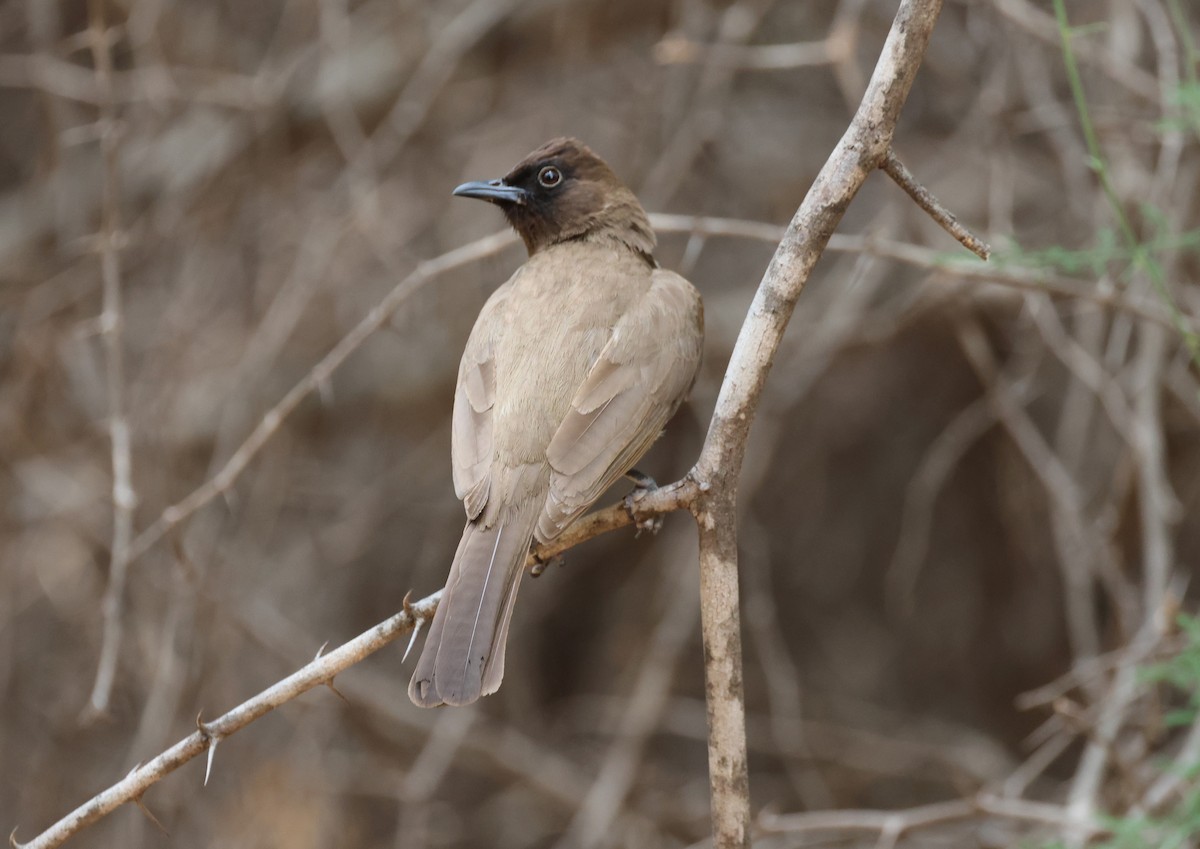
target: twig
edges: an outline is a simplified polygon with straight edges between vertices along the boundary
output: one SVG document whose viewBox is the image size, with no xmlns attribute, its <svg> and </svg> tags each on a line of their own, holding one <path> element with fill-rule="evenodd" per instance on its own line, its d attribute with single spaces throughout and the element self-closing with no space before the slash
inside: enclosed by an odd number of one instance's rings
<svg viewBox="0 0 1200 849">
<path fill-rule="evenodd" d="M 819 811 L 794 814 L 762 814 L 756 824 L 765 832 L 807 833 L 818 832 L 887 832 L 898 836 L 908 831 L 973 817 L 978 813 L 976 806 L 969 800 L 953 800 L 897 811 L 869 810 L 851 810 Z"/>
<path fill-rule="evenodd" d="M 1146 71 L 1086 42 L 1081 42 L 1075 49 L 1080 58 L 1097 66 L 1106 76 L 1124 87 L 1131 93 L 1146 100 L 1153 101 L 1158 98 L 1158 86 L 1156 78 Z M 1059 39 L 1059 33 L 1054 17 L 1027 0 L 994 0 L 994 5 L 999 12 L 1017 26 L 1045 43 L 1057 46 Z"/>
<path fill-rule="evenodd" d="M 421 264 L 395 287 L 295 385 L 263 417 L 250 435 L 211 479 L 180 501 L 165 509 L 157 520 L 135 538 L 130 548 L 130 559 L 137 559 L 169 531 L 219 495 L 229 490 L 244 469 L 276 432 L 284 420 L 308 394 L 327 384 L 333 372 L 377 330 L 385 324 L 410 294 L 441 274 L 498 252 L 516 242 L 515 234 L 505 231 L 482 238 Z"/>
<path fill-rule="evenodd" d="M 1138 693 L 1138 665 L 1156 649 L 1161 636 L 1155 625 L 1155 617 L 1149 616 L 1128 647 L 1129 661 L 1118 669 L 1108 693 L 1102 705 L 1092 734 L 1080 760 L 1071 784 L 1067 806 L 1073 822 L 1091 818 L 1096 806 L 1102 780 L 1105 775 L 1115 740 L 1126 719 L 1126 712 Z M 1070 845 L 1081 845 L 1087 836 L 1076 832 L 1069 835 Z"/>
<path fill-rule="evenodd" d="M 406 606 L 404 610 L 329 653 L 321 655 L 296 672 L 213 721 L 200 723 L 197 731 L 79 807 L 28 843 L 12 843 L 18 849 L 47 849 L 61 845 L 68 838 L 127 802 L 141 797 L 147 789 L 188 761 L 207 751 L 217 743 L 279 706 L 318 686 L 325 685 L 342 672 L 412 630 L 420 621 L 428 621 L 436 610 L 441 594 L 441 590 Z M 636 503 L 639 518 L 665 514 L 686 507 L 699 490 L 686 479 L 645 493 Z M 602 512 L 608 519 L 585 524 L 586 530 L 569 529 L 571 546 L 614 529 L 634 523 L 622 502 Z M 553 556 L 543 547 L 532 552 L 527 563 L 531 565 Z M 617 512 L 625 516 L 624 522 L 614 517 Z"/>
<path fill-rule="evenodd" d="M 1029 710 L 1043 705 L 1047 705 L 1074 689 L 1083 687 L 1089 680 L 1101 678 L 1128 664 L 1144 662 L 1148 657 L 1135 653 L 1133 646 L 1123 646 L 1116 650 L 1078 662 L 1062 675 L 1048 683 L 1017 695 L 1013 703 L 1020 710 Z M 1181 650 L 1185 643 L 1179 636 L 1168 636 L 1161 641 L 1152 657 L 1171 655 Z"/>
<path fill-rule="evenodd" d="M 452 77 L 459 63 L 469 50 L 512 13 L 525 0 L 473 0 L 452 18 L 439 26 L 436 37 L 398 94 L 391 109 L 348 166 L 345 175 L 351 189 L 363 173 L 386 167 L 402 150 L 424 122 L 439 93 Z M 362 210 L 361 202 L 369 196 L 356 195 L 354 201 L 355 211 Z"/>
<path fill-rule="evenodd" d="M 648 739 L 661 721 L 682 651 L 695 630 L 698 610 L 695 602 L 693 565 L 681 557 L 663 576 L 663 594 L 669 601 L 647 643 L 642 664 L 631 692 L 626 699 L 617 735 L 584 800 L 576 812 L 566 832 L 556 844 L 556 849 L 591 849 L 602 844 L 611 834 L 613 824 L 637 777 L 639 764 Z"/>
<path fill-rule="evenodd" d="M 1155 812 L 1161 807 L 1174 795 L 1187 787 L 1193 786 L 1194 769 L 1200 761 L 1200 720 L 1196 720 L 1192 724 L 1182 745 L 1174 758 L 1177 767 L 1166 771 L 1149 787 L 1133 810 L 1135 814 L 1147 811 Z"/>
<path fill-rule="evenodd" d="M 123 804 L 140 798 L 145 791 L 159 780 L 275 708 L 322 684 L 413 628 L 417 618 L 426 619 L 432 616 L 441 595 L 440 591 L 410 606 L 410 611 L 400 612 L 331 652 L 322 656 L 211 722 L 197 722 L 197 730 L 149 762 L 134 769 L 123 779 L 88 801 L 28 843 L 12 842 L 16 849 L 47 849 L 61 845 L 67 839 Z"/>
<path fill-rule="evenodd" d="M 989 259 L 991 251 L 990 247 L 967 230 L 950 211 L 943 206 L 931 192 L 917 181 L 915 177 L 898 158 L 893 150 L 889 149 L 881 167 L 907 194 L 944 229 L 969 250 L 984 260 Z"/>
<path fill-rule="evenodd" d="M 473 711 L 445 711 L 440 714 L 419 754 L 414 758 L 399 783 L 397 794 L 401 801 L 397 823 L 395 848 L 402 849 L 407 846 L 426 846 L 430 810 L 429 800 L 433 798 L 479 714 Z"/>
<path fill-rule="evenodd" d="M 63 99 L 102 107 L 106 104 L 142 103 L 165 98 L 187 104 L 207 104 L 248 111 L 259 110 L 271 104 L 283 90 L 285 79 L 280 75 L 269 78 L 208 70 L 173 68 L 173 75 L 183 75 L 183 86 L 175 85 L 168 89 L 153 85 L 159 74 L 142 68 L 120 72 L 109 70 L 109 83 L 104 84 L 83 67 L 46 54 L 9 54 L 0 57 L 0 88 L 21 88 L 38 90 Z"/>
<path fill-rule="evenodd" d="M 982 383 L 999 419 L 1046 492 L 1056 521 L 1061 522 L 1065 544 L 1060 546 L 1061 564 L 1066 587 L 1065 602 L 1069 637 L 1074 658 L 1089 658 L 1099 653 L 1100 635 L 1093 597 L 1095 578 L 1090 564 L 1101 563 L 1110 556 L 1101 536 L 1084 517 L 1085 505 L 1077 483 L 1020 402 L 1010 381 L 1000 372 L 983 331 L 976 320 L 963 319 L 958 329 L 959 342 L 969 363 Z"/>
<path fill-rule="evenodd" d="M 1061 806 L 999 796 L 993 793 L 982 792 L 971 798 L 942 802 L 896 811 L 874 810 L 852 810 L 822 811 L 780 815 L 767 813 L 759 817 L 758 824 L 763 831 L 793 833 L 866 831 L 879 833 L 893 839 L 914 830 L 981 816 L 1016 820 L 1060 827 L 1069 821 L 1069 811 Z M 1077 824 L 1088 835 L 1104 834 L 1108 830 L 1091 821 Z"/>
<path fill-rule="evenodd" d="M 1005 264 L 1000 266 L 982 265 L 972 260 L 964 262 L 949 258 L 943 253 L 923 246 L 869 236 L 834 234 L 827 245 L 828 250 L 843 253 L 865 253 L 971 281 L 991 283 L 1021 291 L 1042 292 L 1055 296 L 1093 303 L 1144 318 L 1171 329 L 1176 325 L 1154 300 L 1142 298 L 1135 300 L 1119 289 L 1104 291 L 1086 283 L 1040 269 Z M 650 214 L 651 223 L 657 231 L 735 238 L 744 238 L 776 243 L 782 238 L 785 228 L 769 223 L 727 218 L 665 214 Z M 1195 316 L 1187 316 L 1190 327 L 1200 328 Z"/>
<path fill-rule="evenodd" d="M 688 108 L 676 116 L 667 113 L 664 127 L 670 134 L 654 166 L 638 188 L 639 198 L 653 206 L 667 203 L 691 171 L 696 158 L 722 127 L 722 107 L 730 95 L 737 68 L 712 61 L 712 54 L 706 51 Z M 715 40 L 725 49 L 747 44 L 760 26 L 765 15 L 776 0 L 739 0 L 730 4 L 720 13 Z"/>
<path fill-rule="evenodd" d="M 99 241 L 103 292 L 100 324 L 105 356 L 105 379 L 108 398 L 112 466 L 113 528 L 108 582 L 102 603 L 103 629 L 96 675 L 89 701 L 90 711 L 100 715 L 107 710 L 115 676 L 122 636 L 125 589 L 128 566 L 133 556 L 130 550 L 136 495 L 132 482 L 131 437 L 125 402 L 126 383 L 124 370 L 122 289 L 119 243 L 122 238 L 119 205 L 120 192 L 117 157 L 118 133 L 112 95 L 112 63 L 108 31 L 105 26 L 102 1 L 92 0 L 89 4 L 89 39 L 98 87 L 103 95 L 100 106 L 100 146 L 103 163 L 102 230 Z"/>
<path fill-rule="evenodd" d="M 748 46 L 724 44 L 702 44 L 682 36 L 668 36 L 655 45 L 654 58 L 660 64 L 685 64 L 710 63 L 715 66 L 743 70 L 783 70 L 832 64 L 837 58 L 828 39 L 818 41 L 786 44 Z"/>
<path fill-rule="evenodd" d="M 1172 625 L 1169 614 L 1164 617 L 1168 603 L 1168 590 L 1175 558 L 1172 528 L 1178 521 L 1181 510 L 1170 481 L 1162 408 L 1162 377 L 1168 358 L 1168 339 L 1161 328 L 1143 322 L 1139 328 L 1139 349 L 1134 363 L 1135 407 L 1134 432 L 1136 436 L 1139 515 L 1142 534 L 1143 616 L 1155 620 L 1160 635 L 1165 634 Z M 1139 2 L 1159 55 L 1160 108 L 1165 117 L 1170 114 L 1182 83 L 1178 75 L 1179 59 L 1169 19 L 1164 9 L 1156 3 Z M 1185 138 L 1179 127 L 1165 129 L 1150 194 L 1151 199 L 1169 199 L 1176 184 Z M 1165 281 L 1173 278 L 1179 258 L 1177 253 L 1169 257 L 1157 273 L 1157 263 L 1147 263 L 1144 274 L 1158 287 L 1160 274 Z M 1181 320 L 1180 332 L 1193 356 L 1193 362 L 1200 362 L 1200 346 L 1194 332 Z M 1168 308 L 1176 312 L 1173 298 L 1165 293 L 1164 299 Z"/>
<path fill-rule="evenodd" d="M 239 446 L 216 474 L 180 501 L 164 509 L 159 518 L 135 538 L 131 547 L 131 561 L 141 557 L 164 535 L 216 497 L 228 491 L 249 464 L 307 393 L 317 390 L 372 333 L 382 327 L 408 296 L 440 275 L 503 250 L 517 241 L 510 231 L 495 233 L 426 262 L 402 281 L 298 383 L 266 413 L 247 439 Z M 1019 290 L 1047 292 L 1057 296 L 1084 300 L 1146 318 L 1171 328 L 1170 319 L 1149 304 L 1140 304 L 1116 292 L 1105 294 L 1076 281 L 1030 269 L 981 267 L 947 262 L 939 252 L 916 245 L 867 237 L 833 234 L 826 248 L 839 252 L 861 252 L 976 281 L 993 283 Z M 651 223 L 657 231 L 668 233 L 689 233 L 778 243 L 787 229 L 770 223 L 728 218 L 663 214 L 650 214 Z M 562 536 L 548 549 L 556 554 L 570 547 Z M 604 519 L 627 524 L 615 511 Z M 597 515 L 584 521 L 602 521 Z"/>
<path fill-rule="evenodd" d="M 635 518 L 622 501 L 581 517 L 554 540 L 536 545 L 529 555 L 526 565 L 532 567 L 547 563 L 551 559 L 585 541 L 610 531 L 635 524 Z M 635 502 L 636 520 L 663 515 L 676 510 L 683 509 L 694 503 L 700 491 L 695 480 L 689 476 L 680 480 L 639 494 Z"/>
<path fill-rule="evenodd" d="M 700 532 L 702 623 L 705 650 L 709 729 L 709 759 L 714 845 L 720 849 L 750 846 L 750 822 L 738 598 L 736 519 L 737 483 L 745 455 L 749 433 L 770 367 L 805 283 L 848 206 L 870 174 L 886 158 L 897 121 L 941 9 L 941 0 L 904 0 L 899 9 L 855 118 L 819 173 L 783 237 L 763 277 L 737 339 L 701 454 L 692 474 L 703 492 L 692 507 Z"/>
<path fill-rule="evenodd" d="M 973 445 L 995 424 L 996 414 L 985 397 L 973 402 L 959 412 L 930 445 L 906 488 L 902 510 L 899 535 L 885 575 L 886 599 L 896 612 L 909 617 L 914 611 L 916 589 L 928 549 L 936 502 L 955 468 Z"/>
</svg>

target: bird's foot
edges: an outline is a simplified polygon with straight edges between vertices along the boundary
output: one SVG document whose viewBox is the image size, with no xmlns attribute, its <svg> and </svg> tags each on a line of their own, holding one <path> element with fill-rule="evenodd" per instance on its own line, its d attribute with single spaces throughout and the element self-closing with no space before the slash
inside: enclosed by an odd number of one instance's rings
<svg viewBox="0 0 1200 849">
<path fill-rule="evenodd" d="M 534 555 L 536 562 L 530 569 L 530 575 L 535 578 L 540 576 L 549 568 L 553 566 L 562 567 L 565 562 L 563 557 L 560 553 L 543 560 L 535 554 Z"/>
<path fill-rule="evenodd" d="M 635 483 L 635 488 L 624 498 L 624 507 L 635 525 L 636 530 L 635 537 L 640 536 L 643 531 L 648 531 L 652 534 L 657 534 L 663 525 L 663 517 L 659 515 L 643 516 L 638 509 L 638 502 L 650 491 L 657 489 L 658 485 L 653 478 L 635 469 L 631 469 L 624 475 Z"/>
</svg>

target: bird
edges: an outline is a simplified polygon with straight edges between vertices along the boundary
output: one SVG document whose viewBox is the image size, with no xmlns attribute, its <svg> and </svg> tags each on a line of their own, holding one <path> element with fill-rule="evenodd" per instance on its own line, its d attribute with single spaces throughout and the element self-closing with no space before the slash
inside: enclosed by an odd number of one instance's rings
<svg viewBox="0 0 1200 849">
<path fill-rule="evenodd" d="M 556 138 L 535 149 L 501 179 L 467 182 L 454 189 L 453 195 L 484 200 L 498 206 L 527 249 L 528 260 L 486 300 L 469 336 L 459 367 L 451 420 L 453 484 L 468 518 L 408 691 L 417 706 L 466 705 L 496 691 L 504 675 L 506 642 L 516 596 L 531 545 L 555 539 L 614 483 L 632 469 L 690 393 L 699 369 L 704 332 L 702 300 L 696 288 L 680 275 L 660 267 L 652 255 L 657 241 L 643 206 L 603 159 L 576 138 Z"/>
</svg>

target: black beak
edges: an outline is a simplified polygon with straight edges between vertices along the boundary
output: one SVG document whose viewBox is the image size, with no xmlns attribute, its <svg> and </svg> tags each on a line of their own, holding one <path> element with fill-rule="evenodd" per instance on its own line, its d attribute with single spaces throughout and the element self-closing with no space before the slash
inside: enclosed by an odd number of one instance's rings
<svg viewBox="0 0 1200 849">
<path fill-rule="evenodd" d="M 454 189 L 453 195 L 492 201 L 501 204 L 513 204 L 522 205 L 526 203 L 528 194 L 524 189 L 507 185 L 500 179 L 488 181 L 472 181 L 463 184 Z"/>
</svg>

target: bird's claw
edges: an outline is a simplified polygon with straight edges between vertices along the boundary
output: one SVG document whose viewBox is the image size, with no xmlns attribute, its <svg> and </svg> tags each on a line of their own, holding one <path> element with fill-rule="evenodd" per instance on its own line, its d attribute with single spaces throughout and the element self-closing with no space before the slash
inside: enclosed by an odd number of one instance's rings
<svg viewBox="0 0 1200 849">
<path fill-rule="evenodd" d="M 634 523 L 635 527 L 635 538 L 640 536 L 644 531 L 653 534 L 657 534 L 663 526 L 663 517 L 657 514 L 646 516 L 640 514 L 637 506 L 639 501 L 651 490 L 638 486 L 625 497 L 623 503 L 626 511 Z"/>
<path fill-rule="evenodd" d="M 546 559 L 537 558 L 536 563 L 531 567 L 530 572 L 531 576 L 535 578 L 540 576 L 549 568 L 553 566 L 563 567 L 565 561 L 561 554 L 556 554 Z"/>
</svg>

